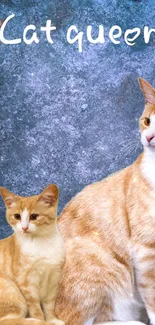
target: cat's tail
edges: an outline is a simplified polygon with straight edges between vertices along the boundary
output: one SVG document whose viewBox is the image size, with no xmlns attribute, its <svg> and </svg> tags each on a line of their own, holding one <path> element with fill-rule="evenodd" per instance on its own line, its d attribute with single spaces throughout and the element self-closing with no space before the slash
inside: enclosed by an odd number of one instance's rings
<svg viewBox="0 0 155 325">
<path fill-rule="evenodd" d="M 12 318 L 7 318 L 5 319 L 1 319 L 0 321 L 0 325 L 46 325 L 50 324 L 44 321 L 39 320 L 32 318 L 26 318 L 28 319 L 20 318 L 16 318 L 18 319 Z"/>
</svg>

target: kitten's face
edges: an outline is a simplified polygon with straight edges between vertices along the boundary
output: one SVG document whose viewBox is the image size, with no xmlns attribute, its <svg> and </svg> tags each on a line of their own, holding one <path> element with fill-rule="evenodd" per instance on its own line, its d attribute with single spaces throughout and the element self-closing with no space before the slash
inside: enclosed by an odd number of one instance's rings
<svg viewBox="0 0 155 325">
<path fill-rule="evenodd" d="M 155 150 L 155 91 L 151 85 L 146 81 L 145 80 L 140 78 L 139 81 L 140 85 L 142 89 L 146 104 L 145 107 L 144 111 L 141 117 L 139 122 L 141 134 L 141 141 L 144 147 L 148 147 L 151 149 Z"/>
<path fill-rule="evenodd" d="M 31 197 L 24 197 L 18 196 L 10 192 L 4 188 L 1 188 L 1 194 L 5 202 L 6 208 L 6 217 L 8 222 L 13 229 L 17 234 L 20 233 L 24 236 L 28 235 L 28 234 L 40 236 L 44 234 L 46 235 L 49 229 L 51 224 L 55 222 L 57 210 L 58 195 L 59 193 L 58 189 L 56 185 L 49 185 L 40 195 Z"/>
</svg>

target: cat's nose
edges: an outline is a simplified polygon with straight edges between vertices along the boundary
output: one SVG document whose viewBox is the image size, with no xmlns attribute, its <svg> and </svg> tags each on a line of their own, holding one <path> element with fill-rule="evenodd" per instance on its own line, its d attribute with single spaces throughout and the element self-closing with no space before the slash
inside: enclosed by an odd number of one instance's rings
<svg viewBox="0 0 155 325">
<path fill-rule="evenodd" d="M 154 137 L 155 136 L 148 136 L 147 134 L 146 138 L 149 144 L 151 141 Z"/>
<path fill-rule="evenodd" d="M 23 226 L 22 229 L 25 233 L 28 229 L 28 227 L 27 226 Z"/>
</svg>

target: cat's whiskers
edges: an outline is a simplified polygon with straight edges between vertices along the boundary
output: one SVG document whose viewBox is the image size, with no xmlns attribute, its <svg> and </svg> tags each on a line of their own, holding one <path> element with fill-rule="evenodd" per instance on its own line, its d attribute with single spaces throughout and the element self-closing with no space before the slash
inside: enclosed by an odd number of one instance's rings
<svg viewBox="0 0 155 325">
<path fill-rule="evenodd" d="M 122 146 L 120 150 L 120 154 L 123 155 L 121 154 L 130 155 L 132 153 L 136 153 L 139 148 L 141 148 L 141 144 L 139 140 L 139 136 L 138 138 L 138 140 L 137 137 L 135 138 L 126 139 L 121 142 L 121 146 Z"/>
</svg>

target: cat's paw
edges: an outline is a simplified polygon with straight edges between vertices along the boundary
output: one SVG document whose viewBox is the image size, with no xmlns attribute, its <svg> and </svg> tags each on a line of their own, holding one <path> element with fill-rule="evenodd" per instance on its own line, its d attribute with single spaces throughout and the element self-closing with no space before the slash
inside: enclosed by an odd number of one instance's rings
<svg viewBox="0 0 155 325">
<path fill-rule="evenodd" d="M 52 325 L 65 325 L 65 324 L 62 320 L 55 318 L 54 318 L 49 321 L 48 322 Z"/>
<path fill-rule="evenodd" d="M 128 325 L 145 325 L 147 324 L 137 321 L 130 321 L 125 323 Z"/>
</svg>

